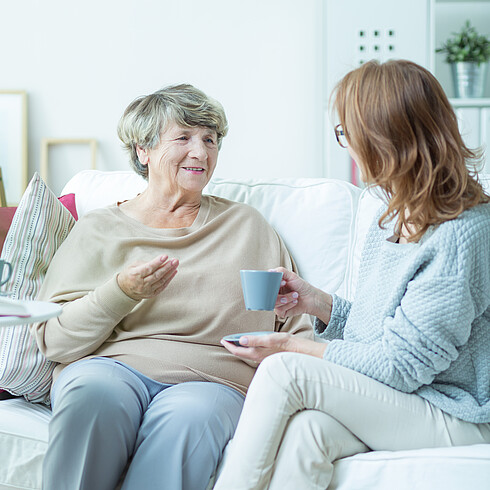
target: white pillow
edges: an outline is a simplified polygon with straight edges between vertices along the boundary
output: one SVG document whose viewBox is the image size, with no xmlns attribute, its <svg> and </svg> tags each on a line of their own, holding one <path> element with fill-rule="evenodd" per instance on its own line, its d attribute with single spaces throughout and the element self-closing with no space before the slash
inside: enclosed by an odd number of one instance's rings
<svg viewBox="0 0 490 490">
<path fill-rule="evenodd" d="M 54 253 L 67 236 L 75 222 L 71 214 L 36 173 L 29 184 L 19 204 L 6 237 L 1 257 L 12 264 L 13 270 L 11 278 L 3 288 L 13 292 L 12 297 L 18 299 L 35 299 Z M 16 395 L 23 395 L 28 401 L 41 402 L 48 402 L 53 368 L 56 364 L 48 360 L 40 353 L 27 325 L 0 328 L 0 387 Z"/>
<path fill-rule="evenodd" d="M 78 173 L 68 181 L 60 194 L 63 195 L 74 193 L 77 212 L 80 218 L 89 211 L 132 198 L 143 191 L 147 186 L 147 182 L 140 176 L 133 171 L 113 171 L 85 170 Z"/>
<path fill-rule="evenodd" d="M 352 301 L 356 288 L 361 256 L 367 232 L 379 209 L 383 204 L 380 191 L 375 188 L 365 188 L 362 192 L 360 197 L 356 219 L 355 232 L 353 243 L 349 255 L 345 285 L 344 297 Z M 490 193 L 490 174 L 482 174 L 478 176 L 486 192 Z"/>
<path fill-rule="evenodd" d="M 355 290 L 357 285 L 357 281 L 362 252 L 367 232 L 383 202 L 380 194 L 373 188 L 365 188 L 362 192 L 360 196 L 355 222 L 355 232 L 349 253 L 345 284 L 345 288 L 342 292 L 341 296 L 352 301 L 354 297 Z"/>
<path fill-rule="evenodd" d="M 354 221 L 361 190 L 349 183 L 338 180 L 318 178 L 260 179 L 235 179 L 213 178 L 203 192 L 249 204 L 259 210 L 281 236 L 296 261 L 301 275 L 308 281 L 327 292 L 343 292 L 348 255 L 348 250 L 354 231 Z M 70 180 L 63 189 L 62 194 L 74 193 L 79 217 L 91 210 L 133 197 L 147 186 L 146 181 L 132 171 L 114 171 L 110 172 L 87 170 L 79 173 Z"/>
<path fill-rule="evenodd" d="M 346 271 L 349 245 L 353 235 L 358 200 L 362 190 L 349 183 L 338 180 L 306 178 L 290 179 L 212 179 L 205 190 L 207 193 L 246 203 L 258 209 L 280 235 L 291 253 L 298 267 L 300 275 L 309 282 L 327 292 L 342 292 Z"/>
</svg>

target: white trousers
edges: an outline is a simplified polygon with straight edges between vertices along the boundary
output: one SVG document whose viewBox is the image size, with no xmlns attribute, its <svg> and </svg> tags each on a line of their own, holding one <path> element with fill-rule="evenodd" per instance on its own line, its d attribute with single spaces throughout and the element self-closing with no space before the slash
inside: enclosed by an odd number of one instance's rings
<svg viewBox="0 0 490 490">
<path fill-rule="evenodd" d="M 400 392 L 357 372 L 308 355 L 288 353 L 281 353 L 268 357 L 261 363 L 249 389 L 237 429 L 221 474 L 215 486 L 215 490 L 310 489 L 326 489 L 332 477 L 334 460 L 370 450 L 400 450 L 475 444 L 490 442 L 490 424 L 474 424 L 465 422 L 442 411 L 417 395 Z"/>
</svg>

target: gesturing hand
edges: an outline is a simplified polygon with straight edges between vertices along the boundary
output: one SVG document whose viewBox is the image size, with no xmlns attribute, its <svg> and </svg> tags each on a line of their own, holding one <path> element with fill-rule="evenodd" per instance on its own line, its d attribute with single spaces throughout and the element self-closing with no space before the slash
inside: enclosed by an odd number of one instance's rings
<svg viewBox="0 0 490 490">
<path fill-rule="evenodd" d="M 155 296 L 165 289 L 176 274 L 179 263 L 178 259 L 169 259 L 167 255 L 161 255 L 146 263 L 142 262 L 131 265 L 126 268 L 118 274 L 117 279 L 118 284 L 122 291 L 128 296 L 136 300 L 141 300 Z"/>
</svg>

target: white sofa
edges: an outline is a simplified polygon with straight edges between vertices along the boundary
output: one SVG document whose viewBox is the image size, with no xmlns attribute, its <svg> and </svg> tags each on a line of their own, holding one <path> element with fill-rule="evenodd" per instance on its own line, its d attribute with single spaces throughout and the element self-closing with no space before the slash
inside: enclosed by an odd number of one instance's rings
<svg viewBox="0 0 490 490">
<path fill-rule="evenodd" d="M 351 298 L 354 294 L 360 254 L 367 229 L 381 201 L 371 193 L 344 182 L 325 179 L 301 179 L 235 180 L 213 179 L 205 192 L 248 203 L 257 208 L 279 232 L 296 260 L 301 275 L 319 288 Z M 459 490 L 463 489 L 482 490 L 490 488 L 490 444 L 463 447 L 401 451 L 378 451 L 346 458 L 336 463 L 333 481 L 329 488 L 338 490 L 371 489 L 402 490 Z M 29 403 L 22 398 L 0 401 L 0 489 L 40 489 L 42 460 L 46 449 L 50 411 L 46 406 Z M 95 208 L 132 197 L 146 187 L 146 183 L 132 172 L 83 171 L 70 180 L 61 194 L 74 193 L 79 217 Z M 482 179 L 490 188 L 490 175 Z"/>
</svg>

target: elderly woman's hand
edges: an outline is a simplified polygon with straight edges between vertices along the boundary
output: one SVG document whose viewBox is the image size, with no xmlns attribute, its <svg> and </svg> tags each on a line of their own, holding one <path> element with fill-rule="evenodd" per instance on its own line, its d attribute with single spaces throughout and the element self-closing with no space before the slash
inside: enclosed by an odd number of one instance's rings
<svg viewBox="0 0 490 490">
<path fill-rule="evenodd" d="M 288 333 L 273 333 L 268 335 L 253 336 L 253 335 L 240 337 L 239 342 L 241 346 L 237 346 L 232 343 L 222 339 L 221 343 L 228 351 L 244 360 L 260 363 L 264 359 L 272 354 L 280 352 L 293 352 L 306 354 L 321 358 L 328 344 L 322 343 L 292 335 Z"/>
<path fill-rule="evenodd" d="M 165 289 L 176 274 L 179 263 L 178 259 L 169 259 L 167 255 L 161 255 L 150 261 L 145 263 L 138 263 L 129 266 L 118 274 L 117 279 L 118 284 L 122 291 L 128 296 L 136 300 L 141 300 L 155 296 Z"/>
<path fill-rule="evenodd" d="M 331 295 L 313 286 L 301 278 L 296 274 L 282 267 L 280 267 L 272 270 L 283 273 L 283 277 L 280 290 L 275 305 L 275 312 L 277 316 L 284 318 L 298 315 L 306 313 L 319 317 L 326 325 L 330 318 L 332 299 Z"/>
</svg>

